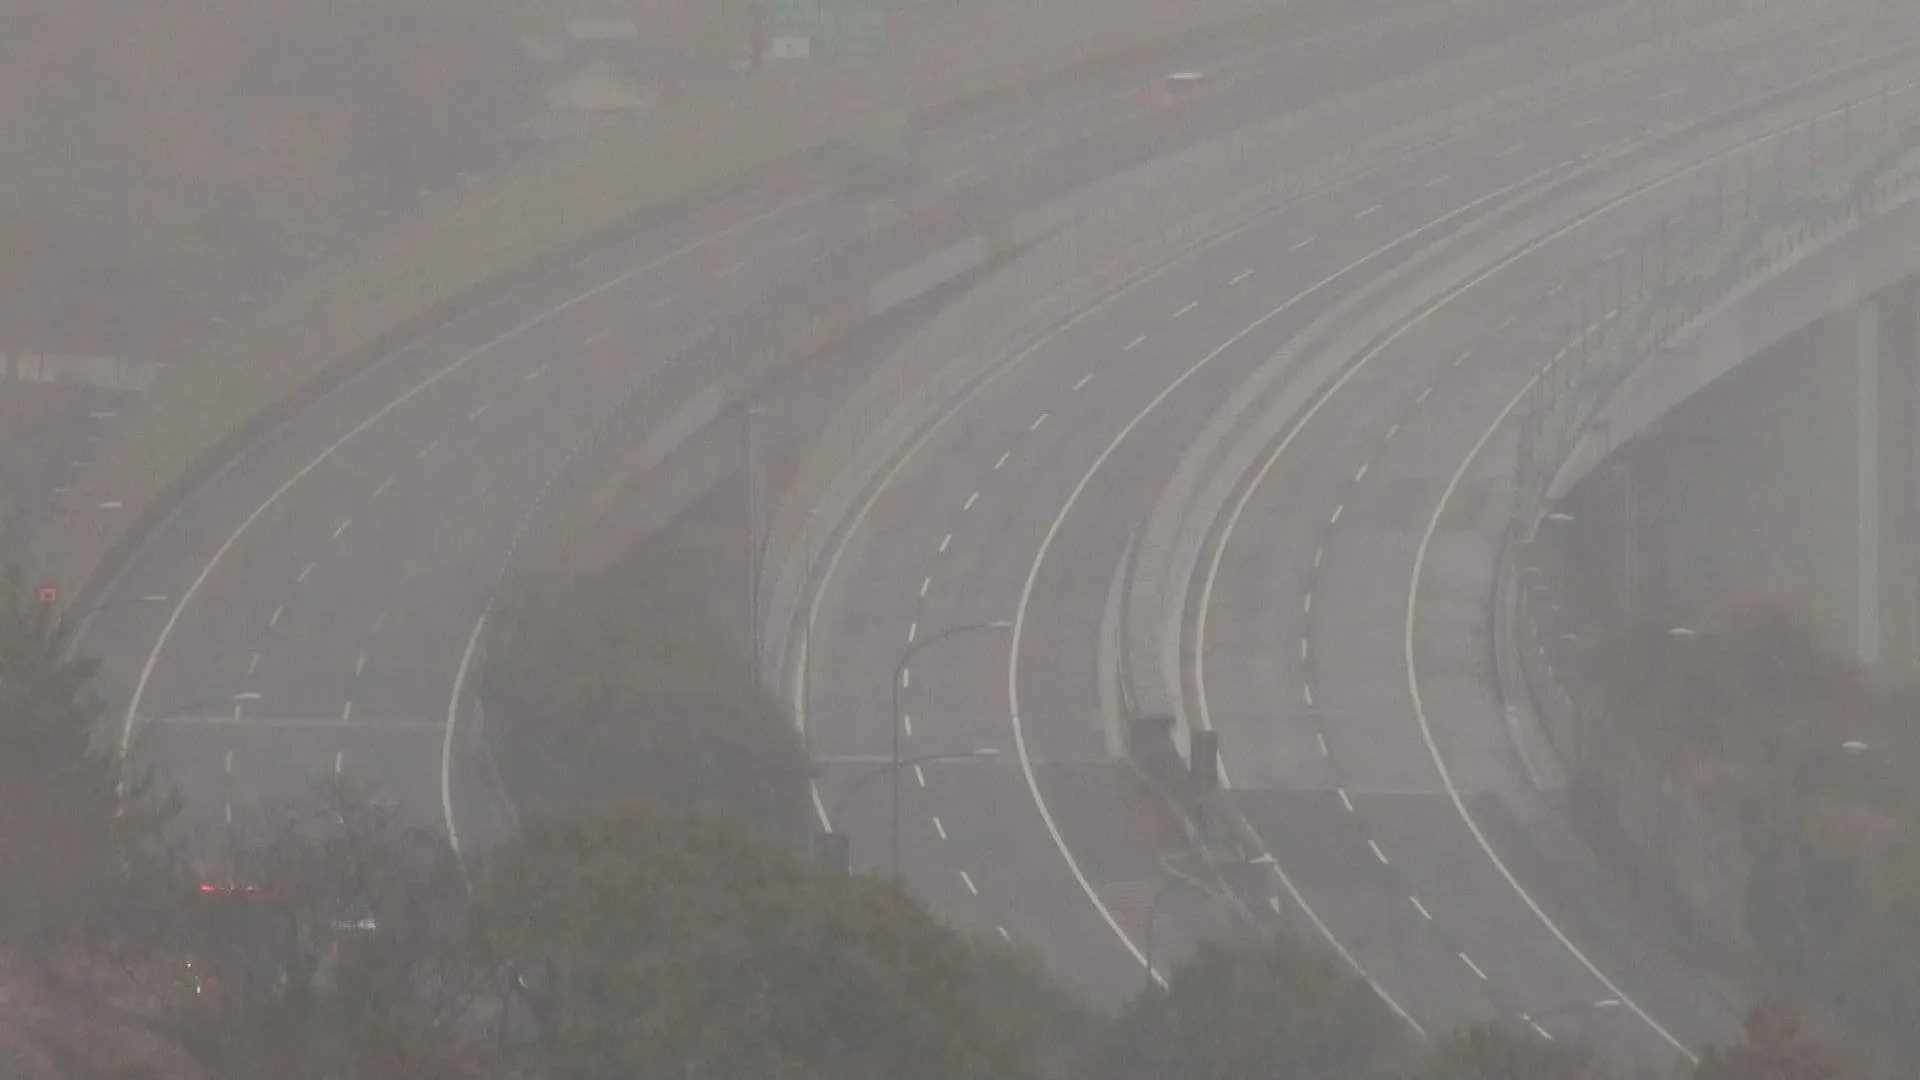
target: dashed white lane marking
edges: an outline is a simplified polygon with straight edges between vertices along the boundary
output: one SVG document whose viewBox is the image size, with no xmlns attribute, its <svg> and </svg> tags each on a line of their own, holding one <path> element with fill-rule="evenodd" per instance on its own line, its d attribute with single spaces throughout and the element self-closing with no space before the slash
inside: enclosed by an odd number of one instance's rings
<svg viewBox="0 0 1920 1080">
<path fill-rule="evenodd" d="M 910 678 L 910 669 L 903 668 L 901 672 L 901 687 L 904 689 L 910 688 L 911 679 Z"/>
<path fill-rule="evenodd" d="M 255 651 L 250 654 L 248 669 L 248 674 L 252 675 L 256 673 L 262 657 L 262 655 L 259 651 Z"/>
<path fill-rule="evenodd" d="M 1179 309 L 1174 314 L 1174 318 L 1180 318 L 1196 309 L 1199 305 L 1199 301 L 1191 301 Z"/>
<path fill-rule="evenodd" d="M 971 510 L 977 501 L 980 494 L 978 490 L 973 490 L 963 506 L 963 510 Z"/>
<path fill-rule="evenodd" d="M 604 341 L 610 334 L 610 330 L 603 329 L 583 339 L 583 346 L 590 347 Z"/>
<path fill-rule="evenodd" d="M 102 421 L 115 419 L 119 414 L 115 411 L 98 411 L 89 413 L 89 419 L 95 421 Z"/>
<path fill-rule="evenodd" d="M 1254 275 L 1256 271 L 1252 269 L 1248 269 L 1238 274 L 1229 281 L 1229 285 L 1238 285 L 1244 282 Z"/>
<path fill-rule="evenodd" d="M 1316 739 L 1320 755 L 1324 758 L 1330 756 L 1327 742 L 1323 733 L 1316 733 Z"/>
<path fill-rule="evenodd" d="M 1422 917 L 1428 921 L 1432 921 L 1433 917 L 1417 895 L 1409 896 L 1410 901 Z"/>
<path fill-rule="evenodd" d="M 732 276 L 745 268 L 748 264 L 744 261 L 740 261 L 728 265 L 722 268 L 715 273 L 715 278 L 722 280 Z"/>
<path fill-rule="evenodd" d="M 953 537 L 953 533 L 947 533 L 943 538 L 938 549 L 939 553 L 944 554 L 948 551 Z"/>
<path fill-rule="evenodd" d="M 1574 125 L 1574 129 L 1577 130 L 1596 125 L 1604 122 L 1604 116 L 1596 116 L 1578 122 Z"/>
<path fill-rule="evenodd" d="M 1528 1022 L 1531 1028 L 1545 1040 L 1549 1042 L 1556 1041 L 1553 1035 L 1549 1032 L 1536 1021 L 1530 1019 Z"/>
<path fill-rule="evenodd" d="M 1349 795 L 1344 787 L 1339 787 L 1336 790 L 1343 806 L 1348 812 L 1353 812 L 1355 808 Z"/>
<path fill-rule="evenodd" d="M 1611 321 L 1618 316 L 1620 309 L 1614 308 L 1609 310 L 1609 311 L 1604 318 L 1604 321 Z"/>
<path fill-rule="evenodd" d="M 440 441 L 436 439 L 431 441 L 421 450 L 417 454 L 417 459 L 424 459 L 432 453 L 436 449 Z"/>
<path fill-rule="evenodd" d="M 907 634 L 907 640 L 909 644 L 914 643 L 917 637 L 917 622 L 911 622 Z"/>
<path fill-rule="evenodd" d="M 1463 349 L 1460 353 L 1455 356 L 1451 362 L 1452 366 L 1457 367 L 1472 356 L 1472 349 Z"/>
<path fill-rule="evenodd" d="M 483 404 L 469 414 L 469 421 L 477 420 L 492 408 L 493 403 L 490 401 Z"/>
<path fill-rule="evenodd" d="M 1415 400 L 1415 404 L 1423 404 L 1425 400 L 1429 397 L 1434 387 L 1427 387 L 1421 391 Z"/>
<path fill-rule="evenodd" d="M 919 595 L 922 599 L 927 595 L 931 582 L 930 576 L 925 577 L 919 591 Z"/>
<path fill-rule="evenodd" d="M 1650 101 L 1660 101 L 1667 100 L 1680 95 L 1685 91 L 1685 86 L 1678 86 L 1653 96 Z"/>
<path fill-rule="evenodd" d="M 1517 321 L 1517 315 L 1508 315 L 1499 322 L 1495 328 L 1497 332 L 1506 330 L 1512 327 Z"/>
<path fill-rule="evenodd" d="M 914 765 L 914 771 L 917 783 L 922 788 L 926 788 L 926 780 L 923 769 L 920 765 Z"/>
<path fill-rule="evenodd" d="M 1433 188 L 1445 183 L 1450 179 L 1450 174 L 1443 173 L 1431 179 L 1422 185 L 1426 188 Z"/>
<path fill-rule="evenodd" d="M 344 703 L 341 715 L 341 722 L 344 723 L 351 721 L 353 710 L 353 703 L 350 699 Z"/>
<path fill-rule="evenodd" d="M 1338 522 L 1344 511 L 1344 502 L 1336 506 L 1330 517 L 1329 522 L 1330 525 L 1337 525 Z"/>
<path fill-rule="evenodd" d="M 1001 938 L 1010 944 L 1012 941 L 1012 937 L 1004 926 L 997 926 L 996 928 Z"/>
<path fill-rule="evenodd" d="M 1042 412 L 1029 424 L 1029 431 L 1035 431 L 1046 422 L 1049 416 L 1047 412 Z"/>
<path fill-rule="evenodd" d="M 1477 977 L 1483 981 L 1487 981 L 1487 976 L 1471 958 L 1471 957 L 1462 951 L 1459 955 L 1460 959 L 1470 968 Z"/>
<path fill-rule="evenodd" d="M 1495 153 L 1494 157 L 1497 159 L 1505 158 L 1517 153 L 1524 149 L 1525 145 L 1524 141 L 1512 145 Z"/>
<path fill-rule="evenodd" d="M 1133 351 L 1146 340 L 1145 335 L 1137 335 L 1123 347 L 1123 352 L 1129 352 Z"/>
<path fill-rule="evenodd" d="M 1559 169 L 1567 169 L 1577 164 L 1577 159 L 1569 158 L 1562 161 L 1555 167 Z"/>
<path fill-rule="evenodd" d="M 793 245 L 803 244 L 816 237 L 818 234 L 817 230 L 808 230 L 788 238 L 787 243 Z"/>
<path fill-rule="evenodd" d="M 390 477 L 382 482 L 375 490 L 372 495 L 373 499 L 378 499 L 391 489 L 395 483 L 394 478 Z"/>
<path fill-rule="evenodd" d="M 225 751 L 224 760 L 224 770 L 226 774 L 231 775 L 234 770 L 234 754 L 233 750 L 229 749 Z"/>
<path fill-rule="evenodd" d="M 970 892 L 975 896 L 979 896 L 979 890 L 968 873 L 963 870 L 959 872 L 961 878 Z"/>
<path fill-rule="evenodd" d="M 1302 683 L 1302 695 L 1304 704 L 1310 707 L 1314 704 L 1313 696 L 1310 685 Z"/>
<path fill-rule="evenodd" d="M 1315 550 L 1313 561 L 1313 567 L 1317 569 L 1320 567 L 1324 554 L 1324 548 L 1320 547 Z"/>
<path fill-rule="evenodd" d="M 276 608 L 270 617 L 269 622 L 269 627 L 277 627 L 284 613 L 284 605 Z"/>
<path fill-rule="evenodd" d="M 123 508 L 124 504 L 120 501 L 113 501 L 111 500 L 98 503 L 98 509 L 105 510 L 118 510 Z"/>
<path fill-rule="evenodd" d="M 1295 252 L 1302 250 L 1315 242 L 1317 237 L 1310 235 L 1292 245 L 1289 250 Z"/>
<path fill-rule="evenodd" d="M 1309 640 L 1304 634 L 1300 640 L 1300 655 L 1303 660 L 1307 658 L 1309 654 Z"/>
<path fill-rule="evenodd" d="M 1091 372 L 1082 376 L 1077 382 L 1073 384 L 1072 390 L 1077 392 L 1090 382 L 1094 376 Z"/>
<path fill-rule="evenodd" d="M 1358 468 L 1352 480 L 1357 483 L 1363 480 L 1369 469 L 1370 462 L 1363 462 Z"/>
<path fill-rule="evenodd" d="M 337 526 L 332 535 L 334 539 L 340 538 L 347 530 L 351 524 L 351 519 L 345 519 Z"/>
<path fill-rule="evenodd" d="M 1362 220 L 1368 217 L 1382 209 L 1382 204 L 1374 204 L 1358 212 L 1354 216 L 1354 220 Z"/>
<path fill-rule="evenodd" d="M 344 761 L 344 750 L 337 750 L 334 762 L 334 773 L 337 777 L 343 773 Z"/>
<path fill-rule="evenodd" d="M 940 839 L 944 840 L 948 839 L 948 835 L 940 818 L 936 815 L 932 820 Z"/>
<path fill-rule="evenodd" d="M 541 364 L 540 366 L 532 370 L 522 377 L 522 382 L 528 384 L 535 382 L 545 374 L 550 368 L 550 364 Z"/>
<path fill-rule="evenodd" d="M 1564 289 L 1564 284 L 1555 284 L 1549 288 L 1547 294 L 1549 297 L 1558 295 Z"/>
<path fill-rule="evenodd" d="M 1387 857 L 1379 846 L 1376 841 L 1369 839 L 1368 844 L 1369 848 L 1381 864 L 1386 865 L 1390 864 Z"/>
<path fill-rule="evenodd" d="M 316 567 L 316 564 L 310 562 L 303 567 L 296 578 L 296 583 L 304 583 L 310 576 Z"/>
<path fill-rule="evenodd" d="M 674 294 L 664 294 L 643 306 L 642 311 L 651 311 L 663 308 L 675 302 L 676 298 Z"/>
<path fill-rule="evenodd" d="M 354 671 L 355 677 L 358 678 L 363 674 L 367 661 L 367 657 L 364 653 L 357 656 Z"/>
<path fill-rule="evenodd" d="M 903 734 L 910 738 L 913 734 L 911 719 L 910 714 L 902 713 L 902 726 Z"/>
<path fill-rule="evenodd" d="M 1313 597 L 1310 591 L 1303 597 L 1303 614 L 1310 614 L 1312 610 L 1312 605 Z"/>
</svg>

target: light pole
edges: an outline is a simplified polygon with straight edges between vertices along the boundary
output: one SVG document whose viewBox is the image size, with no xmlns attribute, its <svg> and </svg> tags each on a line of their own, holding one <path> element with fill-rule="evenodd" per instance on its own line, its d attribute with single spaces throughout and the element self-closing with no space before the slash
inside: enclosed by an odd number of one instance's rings
<svg viewBox="0 0 1920 1080">
<path fill-rule="evenodd" d="M 1199 888 L 1186 879 L 1177 877 L 1166 883 L 1155 892 L 1148 906 L 1143 945 L 1143 961 L 1146 971 L 1149 991 L 1157 978 L 1153 965 L 1154 928 L 1158 907 L 1166 896 L 1181 888 Z"/>
<path fill-rule="evenodd" d="M 829 822 L 841 819 L 840 810 L 853 794 L 880 776 L 890 773 L 896 774 L 899 770 L 910 766 L 942 761 L 989 760 L 996 758 L 1000 753 L 996 748 L 986 747 L 970 751 L 926 754 L 887 764 L 871 770 L 859 777 L 838 796 L 830 809 Z"/>
<path fill-rule="evenodd" d="M 1619 998 L 1604 998 L 1595 1001 L 1570 1003 L 1553 1008 L 1538 1014 L 1522 1013 L 1520 1019 L 1525 1023 L 1531 1026 L 1545 1038 L 1551 1041 L 1553 1037 L 1541 1026 L 1544 1021 L 1575 1013 L 1589 1011 L 1604 1011 L 1620 1007 L 1623 1003 Z"/>
<path fill-rule="evenodd" d="M 902 763 L 900 755 L 900 735 L 903 727 L 900 694 L 908 677 L 909 663 L 919 652 L 935 643 L 958 634 L 984 630 L 1000 630 L 1011 629 L 1013 624 L 1005 619 L 990 622 L 961 625 L 938 632 L 908 647 L 901 656 L 894 671 L 892 689 L 890 776 L 891 780 L 891 863 L 893 876 L 899 877 L 899 773 Z"/>
</svg>

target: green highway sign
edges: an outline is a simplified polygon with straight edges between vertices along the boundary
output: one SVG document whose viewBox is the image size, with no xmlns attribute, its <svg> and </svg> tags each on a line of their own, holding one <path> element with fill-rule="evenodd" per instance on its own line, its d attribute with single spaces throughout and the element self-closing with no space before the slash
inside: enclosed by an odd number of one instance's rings
<svg viewBox="0 0 1920 1080">
<path fill-rule="evenodd" d="M 801 57 L 870 56 L 884 51 L 886 42 L 885 0 L 765 0 L 770 43 L 769 55 L 773 57 Z"/>
</svg>

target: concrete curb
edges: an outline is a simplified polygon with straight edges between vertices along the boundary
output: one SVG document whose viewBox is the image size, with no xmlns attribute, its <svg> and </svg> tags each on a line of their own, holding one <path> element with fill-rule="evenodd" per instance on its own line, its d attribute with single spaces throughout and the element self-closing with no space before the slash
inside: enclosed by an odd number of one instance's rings
<svg viewBox="0 0 1920 1080">
<path fill-rule="evenodd" d="M 1593 177 L 1619 159 L 1660 153 L 1659 144 L 1687 138 L 1685 130 L 1655 137 L 1652 142 L 1591 159 L 1575 171 L 1458 230 L 1438 247 L 1426 247 L 1379 275 L 1310 324 L 1232 394 L 1189 446 L 1144 528 L 1130 609 L 1138 621 L 1128 627 L 1130 667 L 1136 678 L 1132 691 L 1145 713 L 1175 716 L 1177 729 L 1186 729 L 1185 634 L 1195 571 L 1224 508 L 1258 458 L 1327 385 L 1377 341 L 1459 283 L 1542 234 L 1651 181 L 1781 125 L 1780 116 L 1818 115 L 1832 99 L 1858 94 L 1852 89 L 1826 93 L 1750 121 L 1717 121 L 1718 132 L 1708 140 L 1692 139 L 1685 151 L 1669 152 L 1629 170 Z M 1511 225 L 1512 216 L 1551 197 L 1562 201 Z M 1449 258 L 1445 254 L 1469 242 L 1475 246 Z M 1302 355 L 1313 357 L 1302 370 L 1292 360 Z"/>
</svg>

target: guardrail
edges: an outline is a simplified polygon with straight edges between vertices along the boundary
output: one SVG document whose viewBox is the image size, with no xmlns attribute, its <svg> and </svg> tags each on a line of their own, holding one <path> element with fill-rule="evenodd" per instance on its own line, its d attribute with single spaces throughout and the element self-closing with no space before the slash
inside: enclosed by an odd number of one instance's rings
<svg viewBox="0 0 1920 1080">
<path fill-rule="evenodd" d="M 1670 341 L 1713 317 L 1715 308 L 1758 280 L 1775 276 L 1807 252 L 1913 195 L 1920 175 L 1920 91 L 1910 84 L 1782 140 L 1720 175 L 1713 212 L 1724 225 L 1708 239 L 1674 255 L 1646 246 L 1628 256 L 1642 268 L 1636 286 L 1616 288 L 1610 317 L 1570 330 L 1567 345 L 1543 368 L 1520 425 L 1512 506 L 1498 579 L 1496 634 L 1503 667 L 1515 667 L 1555 759 L 1550 768 L 1564 773 L 1573 810 L 1590 837 L 1619 856 L 1635 886 L 1671 904 L 1670 910 L 1732 956 L 1746 951 L 1745 910 L 1750 861 L 1745 854 L 1737 808 L 1702 798 L 1675 774 L 1676 763 L 1657 759 L 1570 687 L 1567 613 L 1549 592 L 1543 547 L 1533 543 L 1572 458 L 1613 394 L 1643 365 L 1660 363 Z"/>
</svg>

